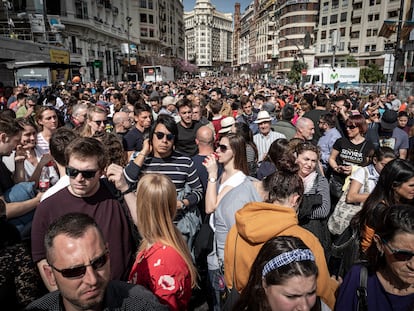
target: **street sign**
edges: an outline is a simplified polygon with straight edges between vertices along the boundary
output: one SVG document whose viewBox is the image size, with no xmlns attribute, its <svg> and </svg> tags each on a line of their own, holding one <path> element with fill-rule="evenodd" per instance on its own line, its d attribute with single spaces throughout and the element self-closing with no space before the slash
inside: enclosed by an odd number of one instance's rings
<svg viewBox="0 0 414 311">
<path fill-rule="evenodd" d="M 94 60 L 93 65 L 95 68 L 102 68 L 102 61 L 100 60 Z"/>
<path fill-rule="evenodd" d="M 392 75 L 394 70 L 394 64 L 395 58 L 393 54 L 385 54 L 384 57 L 384 63 L 383 74 L 386 75 Z"/>
<path fill-rule="evenodd" d="M 301 72 L 302 76 L 306 76 L 307 74 L 307 69 L 302 69 Z"/>
</svg>

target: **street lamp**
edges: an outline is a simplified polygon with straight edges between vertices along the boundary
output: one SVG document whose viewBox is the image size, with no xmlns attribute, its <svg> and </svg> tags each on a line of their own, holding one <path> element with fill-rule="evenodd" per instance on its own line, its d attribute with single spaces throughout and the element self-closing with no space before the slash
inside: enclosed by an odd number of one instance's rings
<svg viewBox="0 0 414 311">
<path fill-rule="evenodd" d="M 128 73 L 127 72 L 127 77 L 128 79 L 128 74 L 130 72 L 130 29 L 131 23 L 130 25 L 131 19 L 131 17 L 129 16 L 126 17 L 127 25 L 127 36 L 128 46 L 127 50 L 128 54 L 128 64 L 127 69 Z"/>
</svg>

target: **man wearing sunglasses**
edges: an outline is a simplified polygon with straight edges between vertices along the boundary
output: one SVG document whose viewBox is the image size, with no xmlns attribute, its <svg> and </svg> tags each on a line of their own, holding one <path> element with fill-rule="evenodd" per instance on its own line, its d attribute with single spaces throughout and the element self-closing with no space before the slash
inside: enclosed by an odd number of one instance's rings
<svg viewBox="0 0 414 311">
<path fill-rule="evenodd" d="M 45 236 L 47 264 L 43 266 L 44 273 L 50 286 L 59 288 L 58 290 L 48 294 L 29 305 L 26 310 L 162 310 L 166 310 L 166 307 L 160 304 L 154 295 L 142 286 L 116 281 L 111 281 L 110 253 L 104 240 L 102 232 L 93 218 L 85 214 L 79 213 L 69 213 L 58 218 L 50 225 Z"/>
<path fill-rule="evenodd" d="M 124 170 L 124 174 L 129 183 L 135 184 L 143 173 L 155 173 L 167 175 L 173 182 L 177 191 L 177 213 L 175 221 L 180 231 L 187 237 L 190 244 L 197 228 L 199 221 L 196 211 L 198 203 L 201 201 L 203 194 L 203 188 L 198 176 L 197 171 L 191 158 L 182 155 L 174 150 L 174 146 L 177 133 L 177 125 L 173 117 L 166 115 L 159 115 L 151 129 L 149 140 L 145 140 L 142 149 L 134 160 L 129 163 Z M 134 206 L 132 211 L 136 211 Z M 189 223 L 190 227 L 186 227 Z"/>
<path fill-rule="evenodd" d="M 116 189 L 113 188 L 113 184 L 105 178 L 101 178 L 107 165 L 107 158 L 105 149 L 101 142 L 93 138 L 76 138 L 65 148 L 66 174 L 69 178 L 69 186 L 64 188 L 40 203 L 36 210 L 32 225 L 32 253 L 33 261 L 36 262 L 45 284 L 49 285 L 43 273 L 43 267 L 46 263 L 46 252 L 43 241 L 47 228 L 52 221 L 65 214 L 73 212 L 84 213 L 94 218 L 100 227 L 109 245 L 111 261 L 111 279 L 120 280 L 126 280 L 129 272 L 129 261 L 135 249 L 135 244 L 133 239 L 129 215 L 126 211 L 127 207 L 121 204 L 115 195 Z M 128 196 L 134 197 L 134 193 L 125 193 L 124 197 L 126 205 L 130 205 L 132 201 Z M 114 183 L 122 192 L 128 188 L 125 181 L 124 183 Z M 49 291 L 55 289 L 49 287 Z"/>
</svg>

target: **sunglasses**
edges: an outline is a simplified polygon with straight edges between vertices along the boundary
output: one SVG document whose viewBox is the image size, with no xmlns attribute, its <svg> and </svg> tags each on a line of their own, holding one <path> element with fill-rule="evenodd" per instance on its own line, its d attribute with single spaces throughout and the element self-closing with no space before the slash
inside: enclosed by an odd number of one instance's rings
<svg viewBox="0 0 414 311">
<path fill-rule="evenodd" d="M 107 120 L 93 120 L 93 122 L 95 122 L 97 126 L 99 126 L 103 124 L 106 125 L 107 124 Z"/>
<path fill-rule="evenodd" d="M 346 128 L 349 129 L 354 129 L 358 127 L 354 125 L 353 125 L 346 125 Z"/>
<path fill-rule="evenodd" d="M 67 167 L 66 170 L 66 174 L 71 178 L 75 178 L 80 174 L 81 174 L 83 178 L 88 179 L 94 178 L 98 170 L 79 170 L 71 167 Z"/>
<path fill-rule="evenodd" d="M 387 246 L 396 261 L 409 261 L 414 256 L 414 252 L 413 252 L 406 250 L 393 249 L 388 243 L 389 242 L 384 239 L 382 239 L 383 244 Z"/>
<path fill-rule="evenodd" d="M 175 135 L 170 133 L 168 134 L 166 134 L 162 132 L 155 132 L 154 134 L 156 135 L 157 139 L 162 140 L 166 135 L 166 139 L 169 141 L 173 140 L 175 137 Z"/>
<path fill-rule="evenodd" d="M 219 148 L 221 153 L 225 153 L 228 149 L 228 146 L 222 144 L 218 144 L 217 146 L 218 150 Z"/>
<path fill-rule="evenodd" d="M 377 116 L 377 117 L 381 115 L 378 113 L 372 113 L 371 116 L 374 116 L 372 117 Z"/>
<path fill-rule="evenodd" d="M 90 261 L 90 264 L 87 265 L 83 265 L 71 268 L 63 269 L 59 269 L 50 264 L 49 264 L 53 269 L 62 274 L 63 277 L 68 278 L 78 278 L 84 276 L 86 272 L 87 266 L 91 266 L 93 270 L 97 270 L 103 267 L 104 267 L 108 260 L 109 256 L 109 252 L 107 249 L 102 255 L 95 259 Z"/>
</svg>

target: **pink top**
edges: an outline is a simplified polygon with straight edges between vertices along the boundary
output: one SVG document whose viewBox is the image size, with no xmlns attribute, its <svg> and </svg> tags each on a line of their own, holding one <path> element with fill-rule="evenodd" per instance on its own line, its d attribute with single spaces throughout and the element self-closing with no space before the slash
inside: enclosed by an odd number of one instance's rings
<svg viewBox="0 0 414 311">
<path fill-rule="evenodd" d="M 187 310 L 192 291 L 191 286 L 191 276 L 187 265 L 181 256 L 173 247 L 157 242 L 148 249 L 143 251 L 139 252 L 137 256 L 129 277 L 129 282 L 135 284 L 139 284 L 147 288 L 155 294 L 162 304 L 166 305 L 172 310 Z"/>
</svg>

